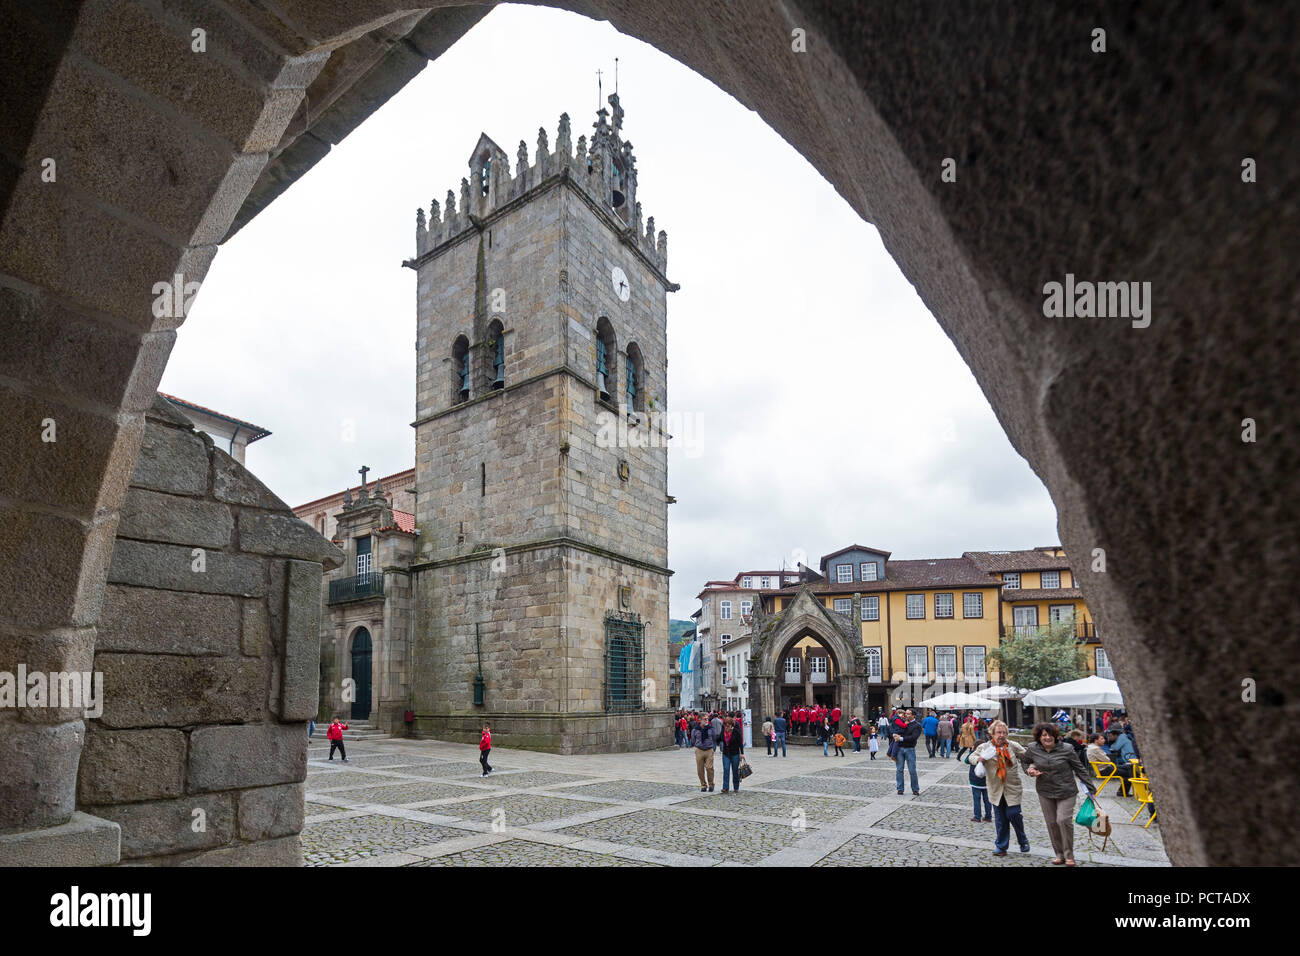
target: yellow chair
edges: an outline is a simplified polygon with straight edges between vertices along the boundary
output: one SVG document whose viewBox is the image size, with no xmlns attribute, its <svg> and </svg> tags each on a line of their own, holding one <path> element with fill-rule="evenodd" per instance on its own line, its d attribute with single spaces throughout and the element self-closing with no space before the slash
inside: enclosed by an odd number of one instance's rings
<svg viewBox="0 0 1300 956">
<path fill-rule="evenodd" d="M 1099 796 L 1104 788 L 1105 784 L 1113 780 L 1120 779 L 1117 774 L 1117 768 L 1114 762 L 1108 761 L 1090 761 L 1094 774 L 1101 782 L 1097 789 L 1097 795 Z"/>
<path fill-rule="evenodd" d="M 1135 798 L 1139 801 L 1139 806 L 1129 823 L 1133 823 L 1142 811 L 1143 807 L 1149 804 L 1151 808 L 1151 815 L 1143 829 L 1148 828 L 1156 817 L 1156 810 L 1154 806 L 1154 797 L 1151 790 L 1149 778 L 1135 776 L 1128 781 L 1133 788 Z"/>
</svg>

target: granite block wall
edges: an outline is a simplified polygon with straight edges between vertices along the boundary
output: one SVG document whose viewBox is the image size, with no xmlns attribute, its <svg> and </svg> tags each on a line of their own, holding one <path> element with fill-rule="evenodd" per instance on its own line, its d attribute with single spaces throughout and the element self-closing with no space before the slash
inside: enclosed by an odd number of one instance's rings
<svg viewBox="0 0 1300 956">
<path fill-rule="evenodd" d="M 88 721 L 77 781 L 77 808 L 121 825 L 121 862 L 176 864 L 298 864 L 307 754 L 306 720 L 317 712 L 321 569 L 337 566 L 343 556 L 247 471 L 160 401 L 147 414 L 141 451 L 127 492 L 109 571 L 93 667 L 103 674 L 103 711 Z"/>
</svg>

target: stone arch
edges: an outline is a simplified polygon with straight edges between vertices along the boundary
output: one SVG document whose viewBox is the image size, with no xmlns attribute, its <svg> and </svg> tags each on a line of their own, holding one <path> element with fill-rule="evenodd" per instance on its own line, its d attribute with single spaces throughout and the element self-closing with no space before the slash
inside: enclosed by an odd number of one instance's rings
<svg viewBox="0 0 1300 956">
<path fill-rule="evenodd" d="M 1091 35 L 1092 13 L 1041 4 L 1017 9 L 1015 36 L 988 28 L 985 9 L 799 0 L 755 0 L 739 25 L 724 9 L 677 0 L 648 9 L 607 0 L 559 1 L 677 57 L 754 110 L 815 166 L 870 223 L 972 369 L 1010 439 L 1053 494 L 1061 535 L 1137 719 L 1171 858 L 1189 865 L 1283 863 L 1300 860 L 1286 782 L 1295 778 L 1278 709 L 1300 679 L 1300 660 L 1274 635 L 1296 626 L 1288 572 L 1297 560 L 1294 495 L 1231 495 L 1232 489 L 1286 489 L 1295 471 L 1293 377 L 1300 345 L 1290 328 L 1295 272 L 1285 256 L 1300 179 L 1286 142 L 1287 80 L 1261 82 L 1267 64 L 1288 64 L 1292 34 L 1282 9 L 1259 9 L 1236 30 L 1205 0 L 1171 14 L 1145 10 L 1128 21 L 1125 39 L 1146 53 L 1100 73 L 1060 54 L 1061 37 Z M 222 47 L 196 73 L 185 23 L 132 7 L 148 26 L 104 34 L 117 11 L 77 6 L 37 12 L 15 8 L 0 54 L 19 77 L 7 106 L 0 194 L 0 322 L 8 346 L 1 358 L 0 559 L 32 571 L 0 608 L 0 671 L 38 660 L 45 669 L 74 669 L 92 652 L 118 514 L 188 290 L 205 275 L 218 246 L 413 74 L 411 58 L 438 55 L 492 7 L 492 3 L 412 9 L 402 0 L 324 4 L 287 0 L 236 19 L 217 9 L 208 42 Z M 0 761 L 16 780 L 41 779 L 43 797 L 25 785 L 0 799 L 0 828 L 52 826 L 67 821 L 80 745 L 79 722 L 62 713 L 0 713 Z M 1104 281 L 1145 280 L 1158 292 L 1158 318 L 1133 331 L 1126 320 L 1043 320 L 1043 288 L 1068 273 Z M 1222 776 L 1242 782 L 1232 818 L 1217 814 L 1217 778 L 1200 773 L 1199 743 L 1166 718 L 1205 724 L 1230 711 L 1251 747 L 1219 754 Z M 1244 185 L 1239 171 L 1244 151 L 1273 174 Z M 1253 594 L 1206 629 L 1219 595 Z M 47 419 L 58 422 L 57 445 L 30 438 Z M 1178 196 L 1196 196 L 1192 222 L 1169 205 Z M 1242 679 L 1258 680 L 1253 706 L 1242 706 Z M 111 83 L 88 80 L 83 60 L 114 76 Z M 58 158 L 58 184 L 43 181 L 46 159 Z M 164 309 L 150 310 L 148 292 L 162 284 Z M 322 71 L 333 52 L 353 44 L 334 69 Z M 1115 139 L 1105 151 L 1091 138 L 1101 128 Z M 1240 440 L 1247 419 L 1259 438 Z"/>
<path fill-rule="evenodd" d="M 773 713 L 778 705 L 778 684 L 786 651 L 805 636 L 811 636 L 826 649 L 834 664 L 837 703 L 847 713 L 860 712 L 864 705 L 866 684 L 860 640 L 854 643 L 851 628 L 837 620 L 805 586 L 776 618 L 755 617 L 756 642 L 761 646 L 756 662 L 751 658 L 750 696 L 758 687 L 760 708 L 764 714 Z"/>
</svg>

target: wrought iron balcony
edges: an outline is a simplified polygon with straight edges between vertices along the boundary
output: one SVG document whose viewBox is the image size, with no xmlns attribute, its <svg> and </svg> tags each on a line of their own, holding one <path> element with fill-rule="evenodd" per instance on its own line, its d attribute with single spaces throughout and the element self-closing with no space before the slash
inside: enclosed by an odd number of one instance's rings
<svg viewBox="0 0 1300 956">
<path fill-rule="evenodd" d="M 1005 625 L 1001 626 L 1001 637 L 1006 638 L 1029 636 L 1038 636 L 1046 633 L 1052 624 L 1018 625 Z M 1073 623 L 1076 640 L 1088 643 L 1098 643 L 1102 640 L 1096 631 L 1095 626 L 1092 622 L 1078 621 Z"/>
<path fill-rule="evenodd" d="M 384 596 L 384 575 L 380 572 L 372 572 L 364 574 L 329 581 L 328 604 L 333 604 Z"/>
</svg>

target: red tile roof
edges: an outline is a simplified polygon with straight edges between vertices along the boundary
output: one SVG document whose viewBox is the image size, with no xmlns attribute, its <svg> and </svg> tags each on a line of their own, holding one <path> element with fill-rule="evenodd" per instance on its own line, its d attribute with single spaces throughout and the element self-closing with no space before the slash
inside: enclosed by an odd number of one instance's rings
<svg viewBox="0 0 1300 956">
<path fill-rule="evenodd" d="M 415 480 L 415 468 L 405 470 L 376 480 L 389 487 L 385 491 L 392 492 L 398 486 Z M 336 499 L 342 499 L 346 492 L 342 490 L 296 506 L 291 510 L 295 512 Z M 360 490 L 361 486 L 357 485 L 346 489 L 355 496 Z M 373 487 L 375 481 L 367 481 L 367 487 Z"/>
<path fill-rule="evenodd" d="M 413 514 L 397 510 L 393 511 L 396 524 L 400 530 L 411 533 L 415 532 L 415 522 Z"/>
<path fill-rule="evenodd" d="M 1071 600 L 1082 599 L 1081 589 L 1075 587 L 1069 588 L 1039 589 L 1003 589 L 1002 598 L 1005 603 L 1012 603 L 1030 601 L 1049 601 L 1054 599 Z"/>
<path fill-rule="evenodd" d="M 1035 550 L 1017 550 L 1004 552 L 965 552 L 964 557 L 969 559 L 982 569 L 991 573 L 1010 571 L 1057 570 L 1070 568 L 1067 558 L 1061 557 L 1054 557 Z"/>
<path fill-rule="evenodd" d="M 199 411 L 251 430 L 255 433 L 245 444 L 249 444 L 271 434 L 269 430 L 257 425 L 214 410 L 159 391 L 158 394 L 173 404 Z"/>
<path fill-rule="evenodd" d="M 980 570 L 969 558 L 952 558 L 912 560 L 893 560 L 885 562 L 885 579 L 869 582 L 815 582 L 808 585 L 814 594 L 838 594 L 869 593 L 920 588 L 961 587 L 997 587 L 1001 583 L 990 574 Z M 774 592 L 783 595 L 796 594 L 803 585 L 796 585 Z"/>
</svg>

